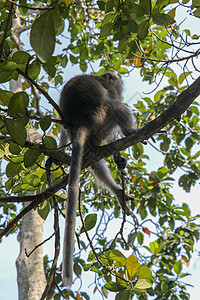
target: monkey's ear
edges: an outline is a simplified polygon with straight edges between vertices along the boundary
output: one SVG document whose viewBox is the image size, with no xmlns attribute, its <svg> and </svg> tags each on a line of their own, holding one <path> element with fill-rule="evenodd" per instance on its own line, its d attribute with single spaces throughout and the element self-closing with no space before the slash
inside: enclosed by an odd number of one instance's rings
<svg viewBox="0 0 200 300">
<path fill-rule="evenodd" d="M 105 78 L 105 80 L 106 80 L 110 83 L 112 84 L 114 80 L 113 79 L 113 74 L 109 72 L 105 73 L 101 76 Z"/>
</svg>

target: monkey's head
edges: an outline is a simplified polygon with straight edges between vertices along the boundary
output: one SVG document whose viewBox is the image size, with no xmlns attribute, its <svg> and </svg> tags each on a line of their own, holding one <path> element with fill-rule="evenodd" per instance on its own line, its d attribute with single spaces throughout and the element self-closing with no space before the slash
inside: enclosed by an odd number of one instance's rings
<svg viewBox="0 0 200 300">
<path fill-rule="evenodd" d="M 115 74 L 108 72 L 107 72 L 102 75 L 102 76 L 106 81 L 107 82 L 110 84 L 110 89 L 113 90 L 113 87 L 116 91 L 118 96 L 121 96 L 122 90 L 122 83 L 118 76 L 115 75 Z"/>
</svg>

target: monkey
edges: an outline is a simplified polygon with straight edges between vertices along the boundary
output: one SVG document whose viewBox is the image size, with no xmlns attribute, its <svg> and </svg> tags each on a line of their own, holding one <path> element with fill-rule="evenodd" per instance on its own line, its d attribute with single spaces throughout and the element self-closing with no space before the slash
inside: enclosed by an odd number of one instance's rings
<svg viewBox="0 0 200 300">
<path fill-rule="evenodd" d="M 84 151 L 86 144 L 101 145 L 102 142 L 111 142 L 117 139 L 118 134 L 122 134 L 126 136 L 133 133 L 137 130 L 135 126 L 135 121 L 131 111 L 122 101 L 122 84 L 118 76 L 108 72 L 101 75 L 78 75 L 69 80 L 64 86 L 61 92 L 59 104 L 61 110 L 64 116 L 63 125 L 61 129 L 60 147 L 64 147 L 67 143 L 68 136 L 72 143 L 72 154 L 71 161 L 68 184 L 68 188 L 65 230 L 64 237 L 62 274 L 64 285 L 69 289 L 72 284 L 72 273 L 75 226 L 75 221 L 77 206 L 77 202 L 79 194 L 79 178 Z M 92 166 L 93 171 L 96 178 L 97 182 L 106 186 L 108 190 L 115 194 L 122 208 L 126 214 L 130 214 L 125 202 L 127 196 L 124 197 L 123 189 L 116 183 L 112 177 L 104 158 Z"/>
</svg>

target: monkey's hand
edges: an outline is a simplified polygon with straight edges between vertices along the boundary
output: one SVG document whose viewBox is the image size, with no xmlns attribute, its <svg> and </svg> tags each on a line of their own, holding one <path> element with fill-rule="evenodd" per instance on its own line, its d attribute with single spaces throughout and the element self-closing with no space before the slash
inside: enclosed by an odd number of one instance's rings
<svg viewBox="0 0 200 300">
<path fill-rule="evenodd" d="M 122 189 L 118 191 L 116 195 L 119 202 L 122 208 L 126 214 L 126 215 L 130 215 L 130 211 L 126 204 L 126 202 L 130 200 L 134 200 L 133 198 L 124 193 L 124 192 Z"/>
</svg>

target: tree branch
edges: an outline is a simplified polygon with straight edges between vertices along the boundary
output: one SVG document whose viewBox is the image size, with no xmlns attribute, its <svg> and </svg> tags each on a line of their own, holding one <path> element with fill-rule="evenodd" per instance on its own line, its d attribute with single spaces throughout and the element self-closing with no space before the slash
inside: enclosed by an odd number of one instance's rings
<svg viewBox="0 0 200 300">
<path fill-rule="evenodd" d="M 105 157 L 108 157 L 114 153 L 120 151 L 122 151 L 131 146 L 148 139 L 167 125 L 175 119 L 180 120 L 181 116 L 192 103 L 200 94 L 200 75 L 189 87 L 178 96 L 176 101 L 165 111 L 159 116 L 153 120 L 144 125 L 142 128 L 138 128 L 136 133 L 133 134 L 126 137 L 104 146 L 94 147 L 88 150 L 84 157 L 84 167 L 87 167 L 93 163 L 96 162 Z"/>
<path fill-rule="evenodd" d="M 58 1 L 55 1 L 48 6 L 47 7 L 43 7 L 37 6 L 39 7 L 33 7 L 25 5 L 15 3 L 15 1 L 10 0 L 6 0 L 9 2 L 13 5 L 17 5 L 16 6 L 32 10 L 36 10 L 45 11 L 54 9 L 55 6 Z"/>
</svg>

